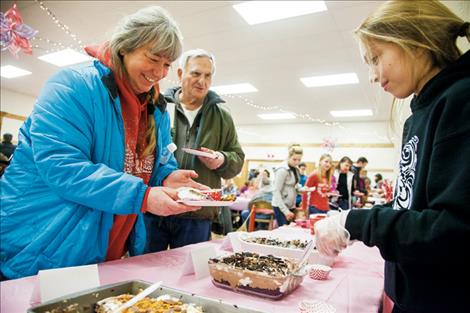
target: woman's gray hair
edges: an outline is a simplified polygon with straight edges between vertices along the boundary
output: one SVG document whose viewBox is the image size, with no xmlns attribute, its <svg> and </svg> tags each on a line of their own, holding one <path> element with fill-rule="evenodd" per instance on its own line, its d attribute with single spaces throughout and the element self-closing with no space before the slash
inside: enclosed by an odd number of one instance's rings
<svg viewBox="0 0 470 313">
<path fill-rule="evenodd" d="M 183 53 L 179 60 L 179 68 L 181 68 L 184 73 L 187 64 L 190 59 L 195 58 L 202 57 L 206 57 L 211 60 L 212 66 L 212 75 L 215 75 L 216 69 L 216 65 L 215 58 L 213 54 L 203 49 L 192 49 L 194 50 L 189 50 Z"/>
<path fill-rule="evenodd" d="M 176 60 L 181 54 L 182 50 L 182 35 L 177 24 L 168 12 L 160 7 L 156 6 L 150 6 L 142 9 L 131 15 L 127 16 L 120 21 L 109 43 L 109 47 L 111 54 L 111 61 L 115 70 L 121 75 L 126 71 L 122 59 L 121 52 L 127 53 L 139 48 L 147 44 L 152 44 L 151 53 L 157 55 L 162 55 L 167 58 L 172 62 Z"/>
</svg>

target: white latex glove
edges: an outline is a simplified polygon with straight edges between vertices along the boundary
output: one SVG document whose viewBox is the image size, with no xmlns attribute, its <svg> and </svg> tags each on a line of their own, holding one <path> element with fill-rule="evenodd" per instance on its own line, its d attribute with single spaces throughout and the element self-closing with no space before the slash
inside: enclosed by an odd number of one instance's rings
<svg viewBox="0 0 470 313">
<path fill-rule="evenodd" d="M 344 211 L 339 214 L 336 214 L 329 217 L 323 219 L 315 223 L 314 227 L 315 239 L 316 247 L 320 254 L 332 257 L 338 255 L 340 251 L 347 247 L 349 241 L 350 235 L 344 226 L 346 219 L 347 215 L 350 211 Z"/>
<path fill-rule="evenodd" d="M 218 169 L 218 168 L 222 166 L 225 160 L 225 156 L 221 152 L 212 150 L 201 146 L 200 150 L 206 152 L 211 153 L 216 155 L 215 159 L 199 156 L 198 157 L 201 162 L 208 168 L 212 170 Z"/>
<path fill-rule="evenodd" d="M 147 200 L 147 212 L 157 215 L 161 216 L 165 216 L 178 214 L 190 211 L 200 210 L 200 206 L 189 206 L 176 202 L 178 198 L 177 194 L 177 190 L 171 188 L 163 187 L 151 187 Z"/>
<path fill-rule="evenodd" d="M 192 180 L 198 177 L 198 175 L 195 171 L 191 170 L 175 170 L 165 178 L 163 182 L 163 186 L 166 187 L 176 188 L 183 187 L 190 187 L 198 189 L 206 190 L 211 188 Z"/>
</svg>

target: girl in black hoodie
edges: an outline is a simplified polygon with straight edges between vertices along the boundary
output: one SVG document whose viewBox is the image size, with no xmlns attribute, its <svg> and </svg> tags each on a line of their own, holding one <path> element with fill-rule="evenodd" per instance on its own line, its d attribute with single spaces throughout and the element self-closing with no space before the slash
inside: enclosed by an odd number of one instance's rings
<svg viewBox="0 0 470 313">
<path fill-rule="evenodd" d="M 359 39 L 365 61 L 369 67 L 371 80 L 380 84 L 384 90 L 397 98 L 405 98 L 414 93 L 411 103 L 412 114 L 405 123 L 400 165 L 395 200 L 387 205 L 374 207 L 370 210 L 351 210 L 323 220 L 315 225 L 317 249 L 323 254 L 334 255 L 346 246 L 350 239 L 363 241 L 367 246 L 377 246 L 385 260 L 385 293 L 394 303 L 393 312 L 467 312 L 470 307 L 470 298 L 468 294 L 468 283 L 470 279 L 470 139 L 470 50 L 462 55 L 456 45 L 457 36 L 466 37 L 470 41 L 469 23 L 463 21 L 438 1 L 391 1 L 384 4 L 364 21 L 355 32 Z"/>
</svg>

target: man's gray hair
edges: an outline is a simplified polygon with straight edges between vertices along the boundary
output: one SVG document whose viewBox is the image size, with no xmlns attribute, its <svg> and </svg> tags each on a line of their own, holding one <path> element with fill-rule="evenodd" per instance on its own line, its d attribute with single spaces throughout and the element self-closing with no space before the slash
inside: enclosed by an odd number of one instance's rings
<svg viewBox="0 0 470 313">
<path fill-rule="evenodd" d="M 206 57 L 210 59 L 212 64 L 212 75 L 215 75 L 216 68 L 216 64 L 214 55 L 211 53 L 203 49 L 192 49 L 194 50 L 189 50 L 183 53 L 179 60 L 179 68 L 181 68 L 184 72 L 187 64 L 190 59 L 195 58 L 202 57 Z"/>
<path fill-rule="evenodd" d="M 177 24 L 168 12 L 160 7 L 156 6 L 152 6 L 141 9 L 133 14 L 127 16 L 120 21 L 109 43 L 109 47 L 111 54 L 111 61 L 116 71 L 121 74 L 125 73 L 125 68 L 122 59 L 121 51 L 127 53 L 139 48 L 147 44 L 151 44 L 151 53 L 157 55 L 161 55 L 167 58 L 172 62 L 176 60 L 181 55 L 182 49 L 182 35 Z"/>
</svg>

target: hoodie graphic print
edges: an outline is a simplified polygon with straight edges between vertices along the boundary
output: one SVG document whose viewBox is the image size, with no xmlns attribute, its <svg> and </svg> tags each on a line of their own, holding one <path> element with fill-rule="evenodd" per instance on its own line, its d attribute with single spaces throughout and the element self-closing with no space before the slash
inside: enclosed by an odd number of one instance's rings
<svg viewBox="0 0 470 313">
<path fill-rule="evenodd" d="M 398 178 L 396 191 L 394 204 L 392 208 L 396 210 L 403 209 L 409 209 L 411 205 L 413 198 L 413 185 L 415 180 L 415 176 L 417 161 L 417 151 L 419 140 L 418 136 L 413 136 L 407 143 L 403 148 L 401 155 L 400 166 L 400 170 Z"/>
</svg>

